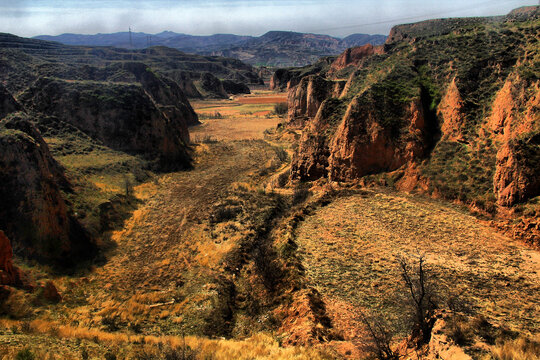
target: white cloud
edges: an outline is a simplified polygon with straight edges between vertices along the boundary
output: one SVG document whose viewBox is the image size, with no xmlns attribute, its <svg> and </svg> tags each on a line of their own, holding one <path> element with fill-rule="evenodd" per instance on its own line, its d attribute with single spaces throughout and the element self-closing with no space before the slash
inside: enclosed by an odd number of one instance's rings
<svg viewBox="0 0 540 360">
<path fill-rule="evenodd" d="M 284 0 L 265 1 L 261 0 L 181 1 L 156 0 L 150 1 L 127 0 L 107 1 L 102 0 L 86 1 L 21 1 L 17 2 L 0 0 L 0 31 L 25 36 L 44 34 L 54 35 L 67 32 L 91 34 L 101 32 L 125 31 L 131 26 L 134 31 L 155 33 L 165 30 L 194 34 L 229 33 L 259 35 L 270 30 L 289 30 L 307 32 L 327 33 L 340 36 L 356 32 L 373 33 L 387 33 L 393 24 L 403 22 L 411 22 L 432 17 L 486 15 L 503 14 L 518 6 L 536 4 L 536 0 L 456 0 L 450 3 L 442 3 L 438 1 L 406 0 L 361 0 L 357 1 L 339 0 L 333 1 L 311 0 L 296 1 Z"/>
</svg>

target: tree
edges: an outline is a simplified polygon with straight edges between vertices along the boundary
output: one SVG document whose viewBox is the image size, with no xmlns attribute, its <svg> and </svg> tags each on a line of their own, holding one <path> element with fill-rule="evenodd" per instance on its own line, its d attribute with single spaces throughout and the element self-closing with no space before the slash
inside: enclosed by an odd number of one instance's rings
<svg viewBox="0 0 540 360">
<path fill-rule="evenodd" d="M 417 347 L 429 342 L 433 325 L 433 316 L 437 306 L 435 300 L 435 293 L 430 281 L 425 265 L 425 259 L 423 255 L 418 256 L 418 265 L 416 271 L 412 265 L 404 258 L 399 258 L 398 261 L 400 268 L 402 278 L 410 296 L 409 298 L 413 313 L 412 330 L 412 338 L 417 341 Z"/>
</svg>

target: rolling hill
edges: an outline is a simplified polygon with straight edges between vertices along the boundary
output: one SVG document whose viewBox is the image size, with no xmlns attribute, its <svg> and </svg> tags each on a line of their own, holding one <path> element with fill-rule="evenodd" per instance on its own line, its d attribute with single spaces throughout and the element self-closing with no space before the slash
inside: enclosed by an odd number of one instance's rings
<svg viewBox="0 0 540 360">
<path fill-rule="evenodd" d="M 66 34 L 55 36 L 42 35 L 34 38 L 51 41 L 56 41 L 68 45 L 101 46 L 111 46 L 138 49 L 161 45 L 192 53 L 236 58 L 252 65 L 275 66 L 303 66 L 314 62 L 322 56 L 337 55 L 347 48 L 367 44 L 380 45 L 387 39 L 384 35 L 352 34 L 342 39 L 326 35 L 281 31 L 271 31 L 259 37 L 218 34 L 207 36 L 198 36 L 176 33 L 168 31 L 153 35 L 144 33 L 132 33 L 126 32 L 90 35 Z"/>
</svg>

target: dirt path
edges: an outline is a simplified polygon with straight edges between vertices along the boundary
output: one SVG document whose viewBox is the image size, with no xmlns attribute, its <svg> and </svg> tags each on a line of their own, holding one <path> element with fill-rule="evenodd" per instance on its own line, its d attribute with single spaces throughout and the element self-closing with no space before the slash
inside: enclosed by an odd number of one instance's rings
<svg viewBox="0 0 540 360">
<path fill-rule="evenodd" d="M 263 140 L 262 127 L 273 127 L 281 120 L 275 117 L 265 118 L 237 114 L 227 119 L 217 119 L 210 123 L 206 120 L 192 132 L 201 137 L 193 146 L 194 166 L 192 170 L 168 174 L 135 189 L 137 194 L 145 200 L 126 222 L 121 230 L 112 233 L 111 238 L 114 247 L 106 254 L 107 259 L 103 266 L 97 266 L 89 276 L 87 284 L 79 284 L 79 296 L 71 295 L 65 298 L 65 303 L 77 304 L 75 310 L 63 307 L 62 311 L 68 322 L 83 326 L 103 328 L 104 323 L 111 331 L 134 324 L 143 324 L 146 332 L 159 328 L 159 333 L 178 334 L 184 331 L 186 320 L 199 333 L 203 331 L 205 319 L 220 300 L 219 286 L 223 270 L 222 258 L 238 246 L 237 242 L 242 238 L 242 224 L 238 224 L 238 235 L 226 237 L 223 233 L 231 233 L 230 229 L 214 230 L 209 221 L 213 208 L 238 188 L 255 191 L 273 175 L 274 171 L 283 166 L 275 146 Z M 230 120 L 237 126 L 236 130 L 221 131 L 222 123 Z M 230 106 L 228 101 L 214 101 L 213 107 Z M 263 95 L 263 105 L 269 108 L 273 105 L 265 100 Z"/>
</svg>

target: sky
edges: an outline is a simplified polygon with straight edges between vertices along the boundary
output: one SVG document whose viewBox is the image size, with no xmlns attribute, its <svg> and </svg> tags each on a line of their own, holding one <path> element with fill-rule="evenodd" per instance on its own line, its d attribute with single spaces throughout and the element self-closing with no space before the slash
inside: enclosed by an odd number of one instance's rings
<svg viewBox="0 0 540 360">
<path fill-rule="evenodd" d="M 451 1 L 431 0 L 303 0 L 296 1 L 286 0 L 265 1 L 261 0 L 178 0 L 174 1 L 168 0 L 63 0 L 0 0 L 0 31 L 28 37 L 39 35 L 56 35 L 64 33 L 93 34 L 126 31 L 130 28 L 136 32 L 157 33 L 165 30 L 196 35 L 208 35 L 218 33 L 229 33 L 259 36 L 271 30 L 307 32 L 343 37 L 352 33 L 387 34 L 393 25 L 414 22 L 432 18 L 450 17 L 502 15 L 517 7 L 529 5 L 538 5 L 539 0 L 455 0 Z"/>
</svg>

